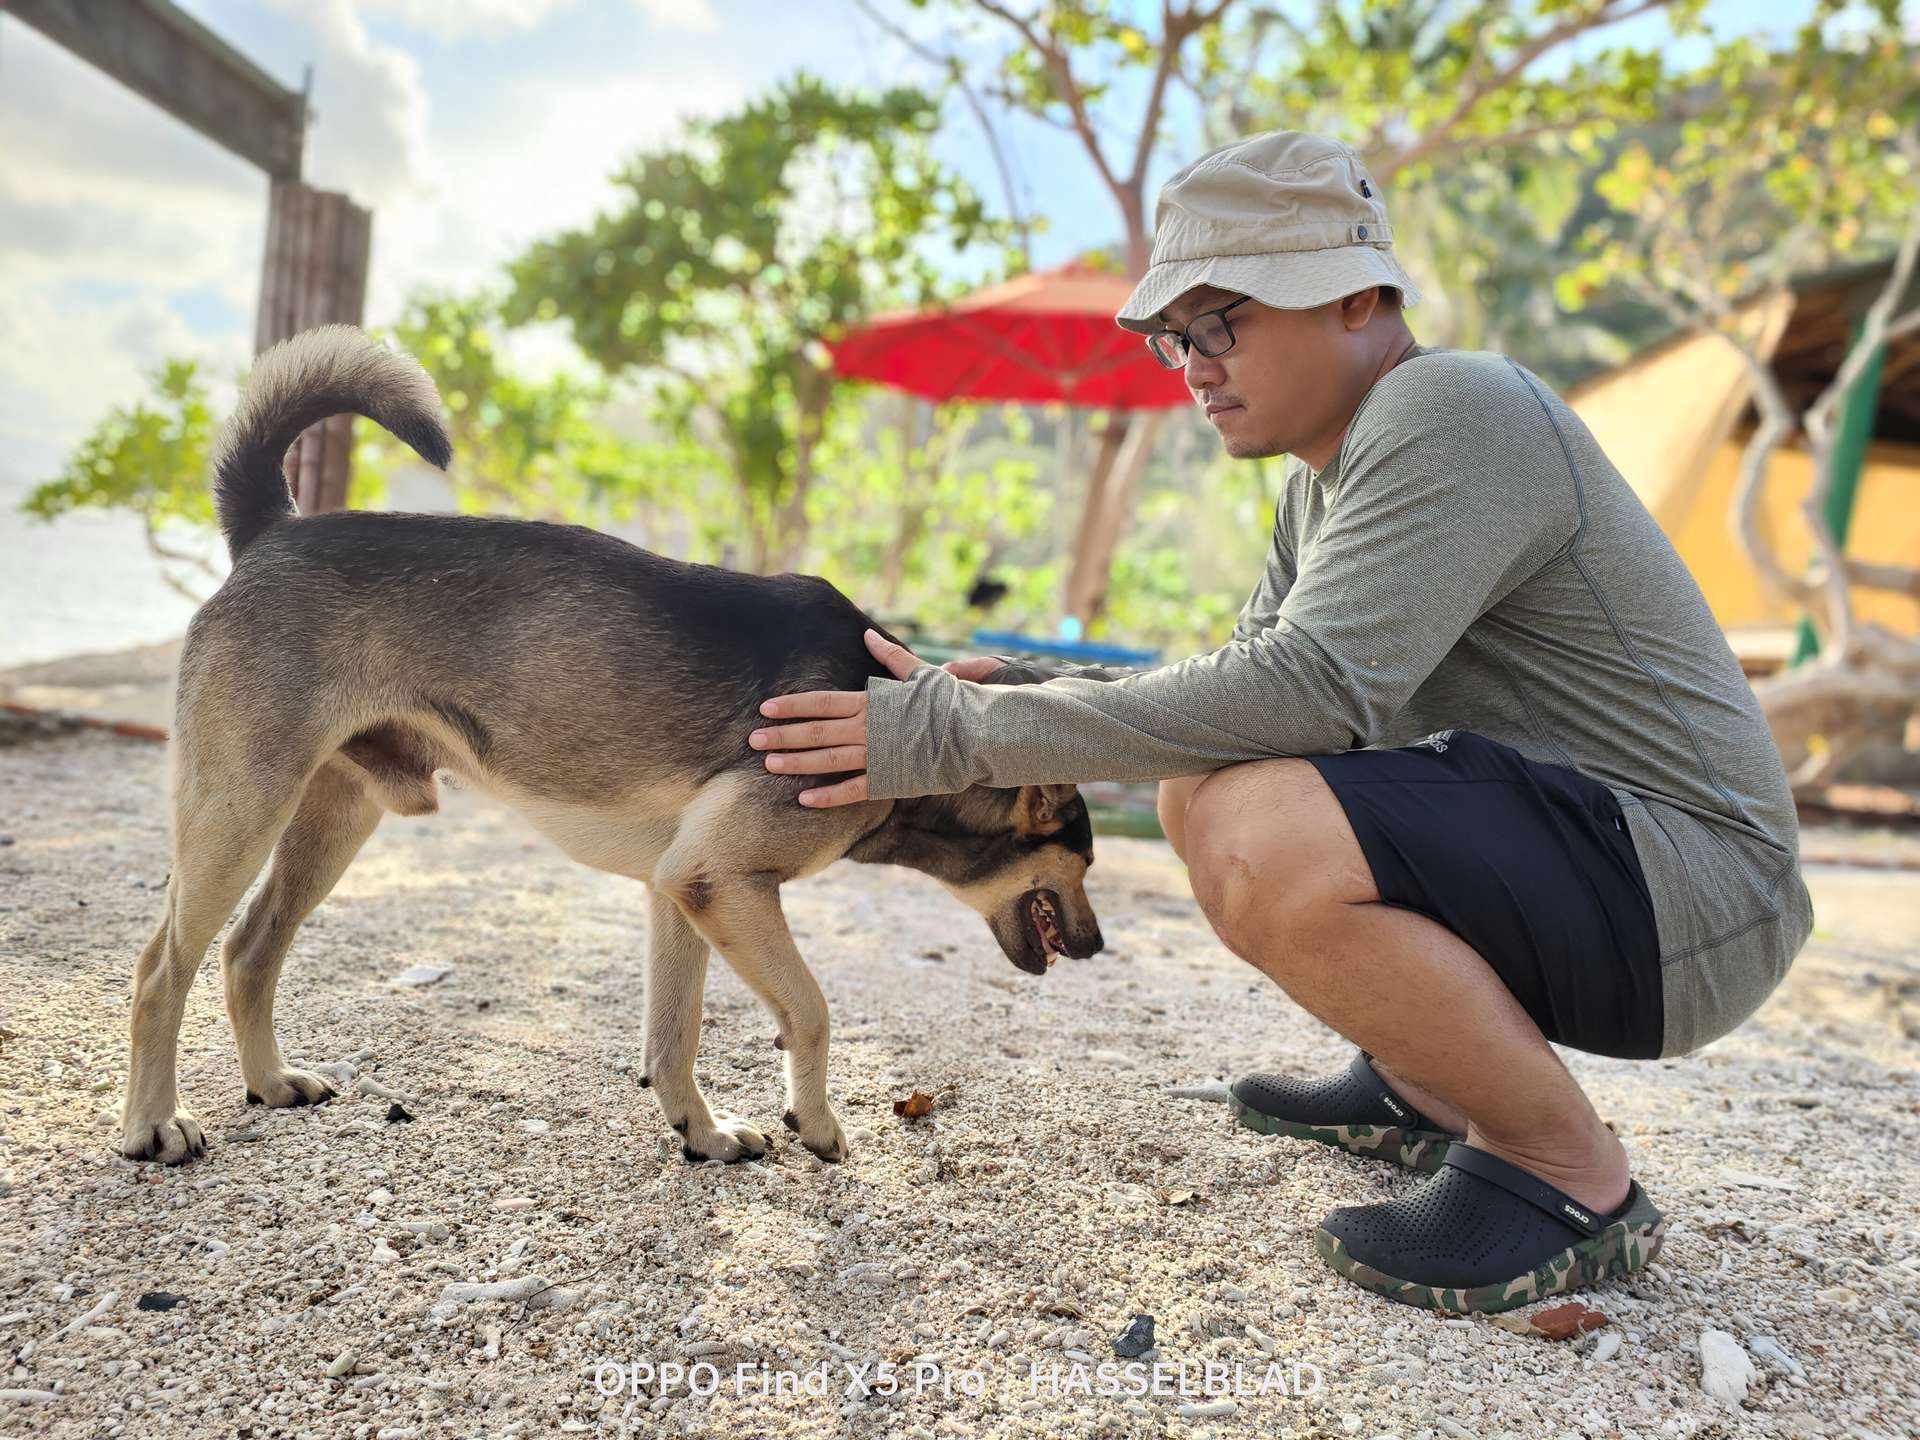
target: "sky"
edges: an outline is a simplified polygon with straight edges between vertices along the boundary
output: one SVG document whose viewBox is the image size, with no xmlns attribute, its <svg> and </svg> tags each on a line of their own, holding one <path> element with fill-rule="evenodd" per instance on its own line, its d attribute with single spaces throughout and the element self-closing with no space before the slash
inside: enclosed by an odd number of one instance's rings
<svg viewBox="0 0 1920 1440">
<path fill-rule="evenodd" d="M 846 0 L 185 0 L 184 7 L 281 82 L 297 89 L 311 65 L 313 114 L 305 165 L 309 184 L 343 191 L 375 212 L 367 323 L 386 323 L 416 285 L 461 289 L 489 278 L 530 240 L 588 220 L 613 197 L 606 177 L 628 153 L 671 140 L 689 117 L 722 115 L 802 67 L 838 84 L 869 87 L 931 80 L 925 69 Z M 224 410 L 234 374 L 248 361 L 264 236 L 267 183 L 251 166 L 164 115 L 0 9 L 0 483 L 45 479 L 108 408 L 143 395 L 146 374 L 173 355 L 201 360 Z M 1053 226 L 1036 248 L 1036 264 L 1052 264 L 1117 238 L 1116 210 L 1073 139 L 1031 122 L 1009 131 L 1015 169 Z M 971 118 L 956 98 L 941 143 L 942 156 L 998 205 L 1002 188 Z M 1805 15 L 1812 0 L 1713 0 L 1709 12 L 1719 26 L 1781 31 Z M 944 13 L 876 0 L 922 34 L 939 35 Z M 1609 34 L 1646 43 L 1665 31 L 1657 22 L 1632 21 Z M 1177 136 L 1149 179 L 1150 189 L 1182 162 Z M 561 351 L 534 345 L 531 363 L 552 363 Z"/>
</svg>

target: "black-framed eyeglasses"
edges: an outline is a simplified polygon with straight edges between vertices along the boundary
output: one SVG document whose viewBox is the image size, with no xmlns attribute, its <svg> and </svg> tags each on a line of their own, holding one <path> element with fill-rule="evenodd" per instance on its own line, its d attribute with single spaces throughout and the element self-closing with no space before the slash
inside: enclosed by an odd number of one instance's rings
<svg viewBox="0 0 1920 1440">
<path fill-rule="evenodd" d="M 1197 349 L 1203 357 L 1216 358 L 1230 351 L 1235 342 L 1235 336 L 1226 316 L 1227 312 L 1249 301 L 1253 297 L 1243 296 L 1227 305 L 1195 316 L 1183 329 L 1170 327 L 1146 336 L 1147 346 L 1164 368 L 1179 369 L 1185 366 L 1189 348 Z"/>
</svg>

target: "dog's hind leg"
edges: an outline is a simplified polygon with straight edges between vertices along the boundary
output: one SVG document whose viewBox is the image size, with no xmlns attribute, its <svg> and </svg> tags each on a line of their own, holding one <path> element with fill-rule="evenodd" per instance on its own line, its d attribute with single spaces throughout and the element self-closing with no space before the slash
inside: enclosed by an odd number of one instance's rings
<svg viewBox="0 0 1920 1440">
<path fill-rule="evenodd" d="M 698 1087 L 692 1068 L 699 1041 L 708 945 L 663 886 L 650 885 L 649 938 L 645 985 L 645 1080 L 656 1093 L 672 1127 L 682 1135 L 684 1152 L 689 1161 L 758 1159 L 769 1147 L 764 1135 L 741 1122 L 713 1115 Z"/>
<path fill-rule="evenodd" d="M 298 797 L 298 774 L 280 788 L 240 764 L 216 768 L 187 755 L 177 761 L 174 860 L 162 920 L 138 961 L 134 978 L 129 1079 L 122 1124 L 121 1151 L 127 1157 L 177 1164 L 205 1150 L 203 1134 L 192 1114 L 179 1106 L 176 1071 L 177 1041 L 186 999 L 210 944 L 259 870 L 293 812 Z"/>
<path fill-rule="evenodd" d="M 277 1107 L 317 1104 L 335 1093 L 322 1077 L 286 1065 L 274 1032 L 273 1011 L 278 975 L 299 924 L 329 893 L 379 821 L 384 809 L 371 798 L 356 766 L 336 757 L 318 770 L 306 784 L 294 817 L 276 844 L 267 879 L 221 948 L 227 1007 L 235 1035 L 248 1102 Z"/>
</svg>

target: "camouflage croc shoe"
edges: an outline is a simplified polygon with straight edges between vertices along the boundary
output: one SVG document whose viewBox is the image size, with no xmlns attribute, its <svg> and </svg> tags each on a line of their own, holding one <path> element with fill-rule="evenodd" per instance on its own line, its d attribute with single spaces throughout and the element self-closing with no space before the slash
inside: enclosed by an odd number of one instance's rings
<svg viewBox="0 0 1920 1440">
<path fill-rule="evenodd" d="M 1623 1204 L 1610 1214 L 1593 1214 L 1560 1190 L 1497 1157 L 1464 1144 L 1454 1144 L 1436 1174 L 1401 1200 L 1333 1210 L 1316 1232 L 1316 1251 L 1336 1272 L 1385 1297 L 1422 1308 L 1457 1313 L 1498 1312 L 1639 1271 L 1659 1253 L 1666 1222 L 1634 1181 Z"/>
<path fill-rule="evenodd" d="M 1359 1050 L 1346 1073 L 1336 1077 L 1302 1081 L 1288 1077 L 1256 1074 L 1243 1077 L 1231 1087 L 1230 1106 L 1239 1124 L 1255 1131 L 1330 1144 L 1362 1157 L 1384 1159 L 1428 1174 L 1438 1170 L 1449 1144 L 1464 1137 L 1431 1124 L 1395 1093 L 1371 1065 L 1369 1053 Z"/>
</svg>

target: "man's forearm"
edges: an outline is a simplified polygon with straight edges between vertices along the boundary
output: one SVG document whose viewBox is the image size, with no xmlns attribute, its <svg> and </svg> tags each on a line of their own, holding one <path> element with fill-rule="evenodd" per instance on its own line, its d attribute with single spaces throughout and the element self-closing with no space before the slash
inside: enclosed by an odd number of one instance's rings
<svg viewBox="0 0 1920 1440">
<path fill-rule="evenodd" d="M 957 791 L 974 783 L 1001 786 L 1098 780 L 1149 781 L 1201 773 L 1240 761 L 1343 749 L 1374 722 L 1354 711 L 1371 699 L 1305 636 L 1277 631 L 1107 684 L 1069 676 L 1039 685 L 974 685 L 930 666 L 903 682 L 874 679 L 868 685 L 869 720 L 867 750 L 869 793 L 876 798 Z"/>
</svg>

